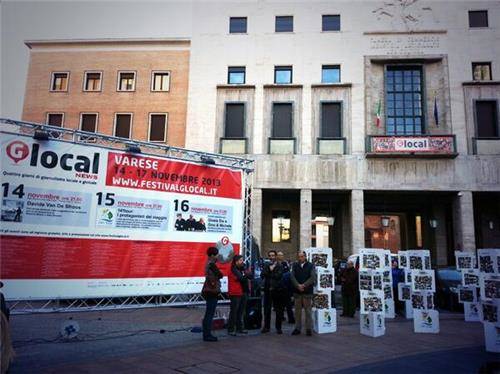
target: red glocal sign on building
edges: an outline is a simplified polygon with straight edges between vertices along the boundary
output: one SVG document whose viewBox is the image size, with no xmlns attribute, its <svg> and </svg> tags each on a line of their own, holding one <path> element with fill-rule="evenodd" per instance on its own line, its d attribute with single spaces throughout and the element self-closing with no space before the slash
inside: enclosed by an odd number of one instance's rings
<svg viewBox="0 0 500 374">
<path fill-rule="evenodd" d="M 430 155 L 436 155 L 452 157 L 456 156 L 455 139 L 453 135 L 442 135 L 438 136 L 373 136 L 369 138 L 369 148 L 368 153 L 373 156 L 378 154 L 382 155 L 401 154 L 417 155 L 420 154 L 429 156 Z"/>
</svg>

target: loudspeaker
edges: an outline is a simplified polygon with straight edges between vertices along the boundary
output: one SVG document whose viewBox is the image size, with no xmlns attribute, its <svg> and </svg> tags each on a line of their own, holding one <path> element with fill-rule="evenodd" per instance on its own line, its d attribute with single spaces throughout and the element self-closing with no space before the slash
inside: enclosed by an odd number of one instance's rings
<svg viewBox="0 0 500 374">
<path fill-rule="evenodd" d="M 260 297 L 249 297 L 247 301 L 246 312 L 244 318 L 244 322 L 245 328 L 249 330 L 254 329 L 260 329 L 262 324 L 262 305 Z"/>
</svg>

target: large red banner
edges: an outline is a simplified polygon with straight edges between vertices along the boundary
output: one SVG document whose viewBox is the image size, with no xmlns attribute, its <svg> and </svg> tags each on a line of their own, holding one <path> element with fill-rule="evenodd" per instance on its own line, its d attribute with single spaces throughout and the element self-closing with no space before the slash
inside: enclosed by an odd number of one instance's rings
<svg viewBox="0 0 500 374">
<path fill-rule="evenodd" d="M 230 170 L 167 160 L 121 153 L 109 152 L 106 182 L 106 186 L 112 186 L 151 190 L 167 192 L 240 199 L 242 190 L 241 179 L 241 173 Z"/>
<path fill-rule="evenodd" d="M 240 252 L 242 246 L 244 205 L 242 171 L 216 165 L 208 165 L 151 155 L 133 154 L 91 145 L 76 144 L 59 140 L 37 141 L 30 137 L 3 133 L 0 139 L 2 159 L 0 178 L 2 187 L 0 241 L 0 274 L 5 286 L 2 291 L 8 299 L 96 297 L 194 293 L 199 292 L 203 283 L 207 247 L 214 246 L 219 249 L 219 265 L 226 272 L 233 255 Z"/>
<path fill-rule="evenodd" d="M 0 268 L 3 279 L 75 279 L 136 278 L 171 277 L 203 277 L 206 260 L 206 249 L 214 243 L 161 242 L 150 241 L 101 240 L 85 239 L 74 239 L 39 237 L 1 236 L 3 261 Z M 225 271 L 230 264 L 219 264 L 220 268 Z M 235 252 L 239 252 L 239 245 L 234 245 Z"/>
</svg>

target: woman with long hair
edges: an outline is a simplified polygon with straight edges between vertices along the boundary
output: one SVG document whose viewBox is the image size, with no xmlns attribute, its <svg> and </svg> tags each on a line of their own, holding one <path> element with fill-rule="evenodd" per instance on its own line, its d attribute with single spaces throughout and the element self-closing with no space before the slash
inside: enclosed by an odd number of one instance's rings
<svg viewBox="0 0 500 374">
<path fill-rule="evenodd" d="M 209 247 L 207 250 L 207 262 L 205 268 L 205 281 L 202 290 L 202 295 L 206 301 L 206 309 L 203 321 L 203 341 L 214 342 L 218 340 L 212 333 L 211 330 L 219 295 L 221 290 L 221 284 L 220 279 L 224 276 L 216 264 L 219 251 L 216 247 Z"/>
</svg>

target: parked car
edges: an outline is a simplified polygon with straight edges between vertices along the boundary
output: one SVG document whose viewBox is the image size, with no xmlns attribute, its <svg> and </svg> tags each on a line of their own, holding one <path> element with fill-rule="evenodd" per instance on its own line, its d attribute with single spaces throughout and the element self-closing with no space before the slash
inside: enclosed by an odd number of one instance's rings
<svg viewBox="0 0 500 374">
<path fill-rule="evenodd" d="M 462 277 L 460 272 L 454 267 L 448 267 L 446 268 L 442 268 L 436 269 L 436 286 L 435 303 L 439 308 L 452 311 L 463 311 L 463 305 L 458 302 L 458 288 L 461 284 Z"/>
</svg>

